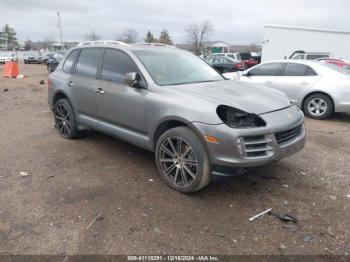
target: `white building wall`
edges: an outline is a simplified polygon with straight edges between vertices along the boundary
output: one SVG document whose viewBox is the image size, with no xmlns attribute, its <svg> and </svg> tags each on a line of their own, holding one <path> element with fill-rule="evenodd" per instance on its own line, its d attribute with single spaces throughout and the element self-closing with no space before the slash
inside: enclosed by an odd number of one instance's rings
<svg viewBox="0 0 350 262">
<path fill-rule="evenodd" d="M 314 29 L 277 26 L 265 25 L 264 28 L 264 37 L 262 51 L 262 61 L 266 61 L 278 59 L 288 58 L 294 51 L 301 50 L 308 52 L 331 52 L 335 57 L 350 60 L 350 32 L 330 31 Z"/>
</svg>

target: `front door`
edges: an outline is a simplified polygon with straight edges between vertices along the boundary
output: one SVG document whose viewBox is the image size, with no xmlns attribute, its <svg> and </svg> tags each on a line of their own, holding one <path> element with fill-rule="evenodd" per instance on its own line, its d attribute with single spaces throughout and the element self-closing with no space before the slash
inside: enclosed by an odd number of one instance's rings
<svg viewBox="0 0 350 262">
<path fill-rule="evenodd" d="M 99 84 L 99 91 L 97 97 L 97 107 L 100 125 L 103 130 L 121 137 L 127 140 L 132 140 L 139 143 L 145 142 L 147 130 L 145 120 L 145 105 L 148 93 L 147 89 L 134 88 L 129 86 L 124 83 L 124 75 L 131 72 L 139 72 L 138 68 L 136 65 L 128 55 L 122 51 L 114 49 L 106 48 L 104 52 L 101 64 L 101 70 Z"/>
</svg>

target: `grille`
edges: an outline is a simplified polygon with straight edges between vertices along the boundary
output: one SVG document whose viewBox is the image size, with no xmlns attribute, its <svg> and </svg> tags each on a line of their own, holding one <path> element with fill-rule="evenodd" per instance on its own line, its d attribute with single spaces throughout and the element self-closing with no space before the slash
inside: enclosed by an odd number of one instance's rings
<svg viewBox="0 0 350 262">
<path fill-rule="evenodd" d="M 275 133 L 275 136 L 278 144 L 282 144 L 289 141 L 293 139 L 299 135 L 300 135 L 301 131 L 301 125 L 292 129 L 285 131 Z"/>
<path fill-rule="evenodd" d="M 260 135 L 262 136 L 255 136 L 243 137 L 244 148 L 246 155 L 246 157 L 258 157 L 267 155 L 267 151 L 271 149 L 272 148 L 268 146 L 268 143 L 272 141 L 264 137 L 266 136 Z"/>
</svg>

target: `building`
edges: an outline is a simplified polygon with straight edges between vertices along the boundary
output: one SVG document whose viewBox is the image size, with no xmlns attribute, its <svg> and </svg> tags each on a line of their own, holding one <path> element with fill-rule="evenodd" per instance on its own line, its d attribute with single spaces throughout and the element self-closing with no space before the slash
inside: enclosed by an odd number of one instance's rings
<svg viewBox="0 0 350 262">
<path fill-rule="evenodd" d="M 327 52 L 332 53 L 334 57 L 350 60 L 350 32 L 331 30 L 293 27 L 270 25 L 264 25 L 264 37 L 262 49 L 262 61 L 266 61 L 271 60 L 287 58 L 294 52 L 300 50 L 307 52 Z"/>
</svg>

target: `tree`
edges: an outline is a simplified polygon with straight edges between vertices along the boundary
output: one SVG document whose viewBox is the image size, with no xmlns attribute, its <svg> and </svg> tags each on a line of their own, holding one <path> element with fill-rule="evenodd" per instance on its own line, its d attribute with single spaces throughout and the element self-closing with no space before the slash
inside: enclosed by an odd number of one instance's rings
<svg viewBox="0 0 350 262">
<path fill-rule="evenodd" d="M 91 32 L 86 34 L 86 36 L 85 34 L 83 38 L 88 41 L 96 41 L 101 39 L 101 36 L 96 33 L 96 32 L 92 30 L 93 31 L 89 31 Z"/>
<path fill-rule="evenodd" d="M 156 40 L 150 30 L 149 30 L 146 35 L 144 39 L 144 42 L 149 43 L 157 42 L 156 41 Z"/>
<path fill-rule="evenodd" d="M 165 44 L 172 45 L 172 41 L 168 31 L 165 29 L 163 29 L 160 34 L 159 41 L 161 43 Z"/>
<path fill-rule="evenodd" d="M 213 27 L 210 21 L 204 21 L 204 22 L 192 24 L 185 28 L 185 32 L 187 40 L 192 46 L 193 50 L 196 55 L 200 55 L 203 49 L 203 41 L 207 40 L 212 33 L 213 31 Z"/>
<path fill-rule="evenodd" d="M 123 32 L 122 39 L 125 42 L 130 44 L 131 43 L 136 43 L 137 41 L 138 36 L 138 32 L 135 29 L 131 28 L 125 28 Z"/>
<path fill-rule="evenodd" d="M 19 45 L 16 37 L 16 33 L 13 28 L 11 28 L 7 23 L 2 29 L 2 30 L 0 33 L 0 45 L 3 45 L 5 50 L 12 50 L 18 47 Z"/>
</svg>

